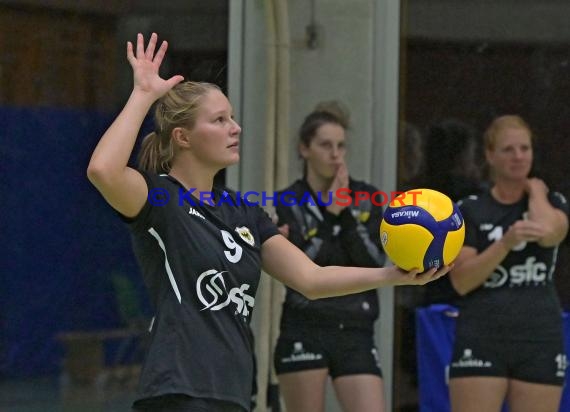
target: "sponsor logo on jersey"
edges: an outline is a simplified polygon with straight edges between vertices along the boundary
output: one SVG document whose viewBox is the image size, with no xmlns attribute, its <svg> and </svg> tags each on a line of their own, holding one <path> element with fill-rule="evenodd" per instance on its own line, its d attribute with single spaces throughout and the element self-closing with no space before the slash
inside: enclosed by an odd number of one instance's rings
<svg viewBox="0 0 570 412">
<path fill-rule="evenodd" d="M 190 215 L 193 215 L 201 218 L 205 220 L 205 217 L 200 213 L 192 207 L 190 207 L 189 212 Z"/>
<path fill-rule="evenodd" d="M 248 284 L 243 284 L 239 287 L 234 287 L 228 291 L 226 285 L 224 278 L 224 274 L 229 272 L 225 271 L 220 272 L 215 269 L 211 269 L 202 273 L 198 278 L 196 285 L 197 294 L 199 299 L 204 306 L 201 310 L 205 310 L 218 311 L 230 305 L 235 306 L 235 313 L 240 314 L 247 317 L 250 313 L 250 309 L 254 307 L 255 301 L 254 297 L 245 293 L 251 286 Z"/>
<path fill-rule="evenodd" d="M 452 362 L 452 367 L 459 368 L 488 368 L 492 367 L 492 362 L 479 359 L 473 356 L 473 351 L 469 348 L 465 348 L 462 357 L 456 362 Z"/>
<path fill-rule="evenodd" d="M 237 232 L 242 239 L 243 240 L 252 246 L 254 246 L 255 242 L 254 237 L 248 227 L 243 226 L 241 227 L 236 227 L 235 231 Z"/>
<path fill-rule="evenodd" d="M 524 263 L 512 266 L 508 271 L 503 266 L 499 265 L 485 283 L 483 287 L 490 288 L 495 288 L 500 287 L 508 283 L 508 287 L 527 286 L 539 286 L 544 285 L 550 280 L 550 276 L 547 270 L 547 265 L 542 262 L 536 262 L 536 257 L 530 255 Z"/>
<path fill-rule="evenodd" d="M 479 227 L 480 230 L 483 231 L 491 231 L 494 227 L 495 226 L 491 223 L 481 223 Z"/>
</svg>

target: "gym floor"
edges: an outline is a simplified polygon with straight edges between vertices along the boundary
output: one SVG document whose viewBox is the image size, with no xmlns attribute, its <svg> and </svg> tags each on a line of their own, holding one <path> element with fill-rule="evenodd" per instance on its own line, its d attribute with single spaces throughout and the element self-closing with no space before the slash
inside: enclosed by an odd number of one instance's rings
<svg viewBox="0 0 570 412">
<path fill-rule="evenodd" d="M 54 377 L 38 378 L 26 380 L 0 380 L 0 412 L 128 412 L 134 397 L 134 388 L 132 384 L 122 382 L 88 385 L 69 384 L 65 379 Z"/>
</svg>

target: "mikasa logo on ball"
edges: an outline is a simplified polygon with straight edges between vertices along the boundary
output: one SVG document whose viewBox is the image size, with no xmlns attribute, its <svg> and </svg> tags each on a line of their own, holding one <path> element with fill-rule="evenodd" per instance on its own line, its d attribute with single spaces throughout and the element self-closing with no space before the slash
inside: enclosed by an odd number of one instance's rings
<svg viewBox="0 0 570 412">
<path fill-rule="evenodd" d="M 414 218 L 419 216 L 419 211 L 415 210 L 416 211 L 401 211 L 393 213 L 391 215 L 392 218 L 406 217 L 410 218 Z"/>
</svg>

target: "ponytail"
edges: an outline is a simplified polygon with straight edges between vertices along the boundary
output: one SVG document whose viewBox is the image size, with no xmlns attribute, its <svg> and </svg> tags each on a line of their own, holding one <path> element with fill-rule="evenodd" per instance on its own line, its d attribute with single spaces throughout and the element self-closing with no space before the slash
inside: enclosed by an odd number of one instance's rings
<svg viewBox="0 0 570 412">
<path fill-rule="evenodd" d="M 162 144 L 160 136 L 154 131 L 144 137 L 141 143 L 141 146 L 138 157 L 138 165 L 141 170 L 154 173 L 160 174 L 169 172 L 171 167 L 171 161 L 173 157 L 173 148 L 171 144 L 167 143 L 166 145 Z"/>
</svg>

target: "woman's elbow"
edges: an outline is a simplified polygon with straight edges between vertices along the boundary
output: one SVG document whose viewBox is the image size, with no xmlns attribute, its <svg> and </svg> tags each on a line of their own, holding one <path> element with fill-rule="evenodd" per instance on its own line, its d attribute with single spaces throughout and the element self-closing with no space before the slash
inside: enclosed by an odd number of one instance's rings
<svg viewBox="0 0 570 412">
<path fill-rule="evenodd" d="M 88 166 L 86 172 L 88 180 L 94 185 L 97 186 L 97 183 L 102 181 L 105 174 L 103 168 L 95 162 L 91 161 Z"/>
<path fill-rule="evenodd" d="M 87 177 L 91 184 L 96 188 L 101 191 L 106 187 L 110 186 L 112 181 L 112 175 L 106 170 L 98 165 L 94 165 L 90 164 L 87 169 Z"/>
<path fill-rule="evenodd" d="M 296 284 L 289 286 L 309 300 L 314 300 L 326 297 L 313 280 L 312 277 L 306 277 L 303 281 Z"/>
<path fill-rule="evenodd" d="M 290 278 L 288 286 L 304 296 L 304 297 L 310 300 L 318 299 L 329 296 L 326 293 L 326 282 L 323 283 L 321 280 L 327 278 L 322 276 L 321 269 L 323 269 L 310 260 L 306 260 L 307 264 L 301 264 L 296 265 L 295 276 Z"/>
<path fill-rule="evenodd" d="M 94 186 L 98 188 L 108 186 L 118 177 L 114 170 L 99 162 L 91 161 L 87 168 L 87 178 Z"/>
<path fill-rule="evenodd" d="M 451 276 L 451 273 L 449 274 L 450 278 L 450 282 L 455 292 L 461 297 L 462 297 L 468 294 L 471 290 L 471 289 L 467 287 L 467 285 L 462 284 L 462 283 L 458 278 L 457 280 L 457 276 Z"/>
<path fill-rule="evenodd" d="M 319 291 L 312 287 L 304 285 L 305 286 L 300 287 L 296 289 L 298 293 L 302 294 L 305 298 L 312 301 L 313 300 L 319 299 L 327 296 L 321 296 L 323 295 L 319 293 Z"/>
</svg>

